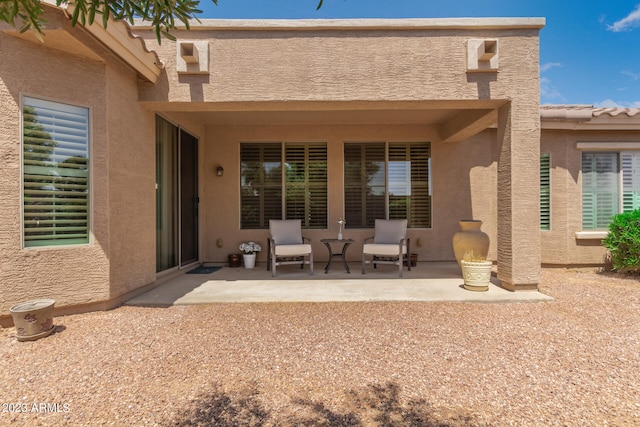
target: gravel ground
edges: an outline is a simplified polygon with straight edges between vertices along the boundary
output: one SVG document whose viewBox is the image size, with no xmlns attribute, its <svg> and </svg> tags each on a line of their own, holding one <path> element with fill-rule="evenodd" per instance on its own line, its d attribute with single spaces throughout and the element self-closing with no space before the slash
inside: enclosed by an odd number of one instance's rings
<svg viewBox="0 0 640 427">
<path fill-rule="evenodd" d="M 148 425 L 173 426 L 211 425 L 220 426 L 408 426 L 640 426 L 640 279 L 590 271 L 544 269 L 542 291 L 555 297 L 555 302 L 511 304 L 431 303 L 337 303 L 235 304 L 149 308 L 121 307 L 115 310 L 54 318 L 56 329 L 52 336 L 32 342 L 17 342 L 14 328 L 0 329 L 0 425 L 41 426 Z"/>
</svg>

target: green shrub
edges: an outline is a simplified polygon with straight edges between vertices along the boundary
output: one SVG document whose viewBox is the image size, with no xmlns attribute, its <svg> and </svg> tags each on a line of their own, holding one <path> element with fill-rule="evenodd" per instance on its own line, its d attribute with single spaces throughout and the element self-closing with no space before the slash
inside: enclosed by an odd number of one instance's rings
<svg viewBox="0 0 640 427">
<path fill-rule="evenodd" d="M 640 209 L 633 211 L 624 213 L 614 216 L 609 228 L 609 232 L 607 236 L 603 241 L 604 246 L 610 251 L 613 268 L 618 271 L 626 273 L 640 273 Z"/>
</svg>

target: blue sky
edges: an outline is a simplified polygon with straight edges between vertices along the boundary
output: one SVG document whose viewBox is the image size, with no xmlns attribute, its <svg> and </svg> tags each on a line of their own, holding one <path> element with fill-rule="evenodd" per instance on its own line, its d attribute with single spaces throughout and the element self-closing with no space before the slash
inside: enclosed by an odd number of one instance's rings
<svg viewBox="0 0 640 427">
<path fill-rule="evenodd" d="M 541 55 L 541 104 L 585 104 L 610 107 L 640 107 L 640 0 L 620 0 L 598 1 L 574 0 L 337 0 L 325 0 L 322 9 L 316 10 L 317 0 L 218 0 L 218 7 L 209 0 L 200 0 L 201 18 L 245 19 L 257 18 L 268 19 L 282 19 L 391 18 L 489 17 L 546 17 L 546 26 L 540 31 Z"/>
</svg>

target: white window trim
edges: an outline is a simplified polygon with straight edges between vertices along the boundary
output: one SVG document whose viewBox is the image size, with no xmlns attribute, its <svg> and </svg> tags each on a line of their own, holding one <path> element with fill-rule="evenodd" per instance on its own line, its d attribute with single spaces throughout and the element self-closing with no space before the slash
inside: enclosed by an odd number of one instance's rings
<svg viewBox="0 0 640 427">
<path fill-rule="evenodd" d="M 575 235 L 576 240 L 600 240 L 604 239 L 607 235 L 609 231 L 579 231 L 581 232 L 576 232 Z"/>
</svg>

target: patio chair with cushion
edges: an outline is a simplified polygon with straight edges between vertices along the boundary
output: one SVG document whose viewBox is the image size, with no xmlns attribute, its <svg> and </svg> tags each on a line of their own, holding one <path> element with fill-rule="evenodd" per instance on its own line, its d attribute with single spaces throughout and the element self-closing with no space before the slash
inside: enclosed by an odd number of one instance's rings
<svg viewBox="0 0 640 427">
<path fill-rule="evenodd" d="M 365 274 L 365 267 L 368 262 L 366 256 L 372 256 L 371 262 L 376 269 L 377 264 L 393 264 L 399 266 L 399 274 L 401 278 L 403 274 L 403 264 L 406 262 L 409 272 L 411 269 L 411 264 L 409 259 L 410 249 L 410 239 L 406 238 L 407 220 L 385 220 L 375 219 L 375 225 L 374 236 L 365 238 L 363 243 L 362 266 L 362 274 Z"/>
<path fill-rule="evenodd" d="M 267 268 L 271 268 L 273 277 L 276 277 L 276 268 L 279 265 L 292 264 L 301 264 L 302 269 L 308 262 L 311 276 L 313 273 L 313 256 L 310 238 L 302 236 L 301 220 L 269 220 L 269 227 L 270 232 L 269 243 L 269 260 Z M 305 257 L 310 258 L 305 262 Z"/>
</svg>

